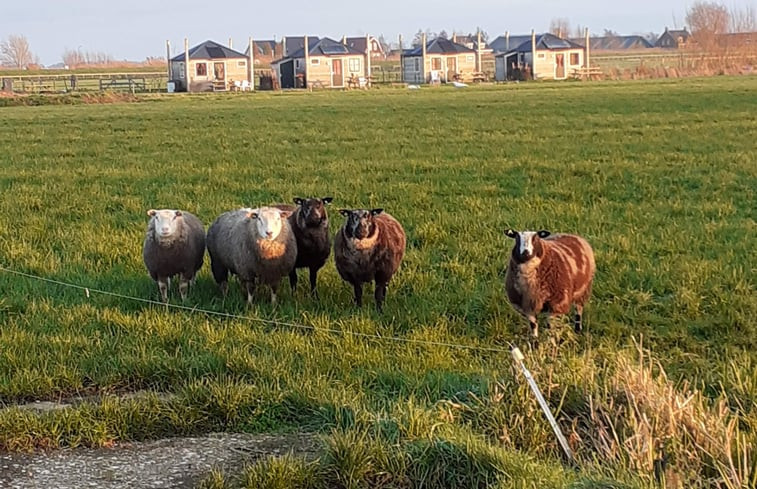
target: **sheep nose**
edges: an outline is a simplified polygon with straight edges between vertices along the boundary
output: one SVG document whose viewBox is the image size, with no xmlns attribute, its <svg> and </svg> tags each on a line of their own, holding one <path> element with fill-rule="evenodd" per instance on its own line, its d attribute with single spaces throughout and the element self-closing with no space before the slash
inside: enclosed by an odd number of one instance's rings
<svg viewBox="0 0 757 489">
<path fill-rule="evenodd" d="M 266 234 L 268 238 L 271 238 L 273 234 L 271 231 L 267 231 Z"/>
</svg>

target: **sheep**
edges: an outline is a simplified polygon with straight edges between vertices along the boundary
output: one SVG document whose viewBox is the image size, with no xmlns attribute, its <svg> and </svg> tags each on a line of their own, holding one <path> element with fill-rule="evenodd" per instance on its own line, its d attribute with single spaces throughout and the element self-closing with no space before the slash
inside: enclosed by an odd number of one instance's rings
<svg viewBox="0 0 757 489">
<path fill-rule="evenodd" d="M 325 264 L 331 252 L 331 239 L 329 233 L 329 221 L 325 205 L 330 204 L 333 199 L 332 197 L 315 198 L 302 198 L 296 197 L 293 201 L 297 207 L 287 204 L 279 204 L 274 207 L 291 213 L 288 220 L 296 238 L 297 246 L 297 258 L 295 267 L 290 273 L 289 278 L 292 291 L 296 291 L 297 281 L 297 269 L 308 267 L 309 271 L 311 294 L 318 299 L 316 287 L 317 273 Z"/>
<path fill-rule="evenodd" d="M 193 214 L 179 210 L 165 209 L 157 210 L 151 209 L 146 212 L 150 217 L 143 245 L 143 259 L 150 276 L 158 285 L 161 297 L 164 302 L 168 302 L 168 292 L 171 277 L 180 274 L 180 281 L 179 290 L 182 301 L 186 300 L 189 284 L 194 282 L 197 271 L 203 266 L 205 247 L 205 229 L 203 223 Z"/>
<path fill-rule="evenodd" d="M 362 284 L 375 280 L 375 298 L 377 311 L 381 313 L 388 283 L 398 268 L 403 257 L 406 245 L 406 236 L 401 224 L 390 215 L 379 208 L 370 210 L 362 209 L 349 210 L 340 208 L 339 212 L 348 219 L 335 237 L 334 252 L 336 268 L 342 278 L 354 287 L 354 302 L 358 307 L 362 307 Z"/>
<path fill-rule="evenodd" d="M 529 321 L 532 337 L 538 338 L 537 315 L 544 311 L 549 314 L 568 314 L 572 303 L 576 311 L 574 326 L 577 333 L 581 332 L 583 308 L 590 296 L 595 267 L 594 255 L 591 247 L 587 241 L 579 236 L 568 234 L 552 234 L 544 229 L 537 232 L 506 229 L 505 235 L 515 240 L 506 274 L 505 284 L 508 298 L 514 309 Z M 549 315 L 545 326 L 549 327 Z"/>
<path fill-rule="evenodd" d="M 244 208 L 221 214 L 208 229 L 207 240 L 208 251 L 210 256 L 212 273 L 224 296 L 227 294 L 229 272 L 237 275 L 250 306 L 256 285 L 256 280 L 271 287 L 271 301 L 274 305 L 277 299 L 276 295 L 281 278 L 289 274 L 294 268 L 297 255 L 296 239 L 287 221 L 288 213 L 272 207 L 262 207 L 257 209 Z"/>
</svg>

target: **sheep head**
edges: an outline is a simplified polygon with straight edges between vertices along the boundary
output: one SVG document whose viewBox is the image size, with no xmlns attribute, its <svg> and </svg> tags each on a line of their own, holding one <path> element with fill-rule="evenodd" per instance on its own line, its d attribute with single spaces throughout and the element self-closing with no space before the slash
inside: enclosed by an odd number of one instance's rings
<svg viewBox="0 0 757 489">
<path fill-rule="evenodd" d="M 340 209 L 339 212 L 347 218 L 344 228 L 346 236 L 355 239 L 364 239 L 374 234 L 376 230 L 376 224 L 373 218 L 382 213 L 383 209 L 379 208 L 370 210 L 366 209 Z"/>
<path fill-rule="evenodd" d="M 153 227 L 156 236 L 160 239 L 168 238 L 176 234 L 182 218 L 182 214 L 181 210 L 163 209 L 158 210 L 154 209 L 149 209 L 147 215 L 151 217 L 149 225 Z"/>
<path fill-rule="evenodd" d="M 326 222 L 328 218 L 325 205 L 330 204 L 333 198 L 332 197 L 314 198 L 307 198 L 305 199 L 296 197 L 293 202 L 301 208 L 301 215 L 306 226 L 311 227 L 317 227 Z"/>
<path fill-rule="evenodd" d="M 515 240 L 515 244 L 512 250 L 512 258 L 518 263 L 524 263 L 534 258 L 543 256 L 543 247 L 541 240 L 548 237 L 551 233 L 545 230 L 541 230 L 537 232 L 529 231 L 515 231 L 511 229 L 506 229 L 505 235 Z"/>
</svg>

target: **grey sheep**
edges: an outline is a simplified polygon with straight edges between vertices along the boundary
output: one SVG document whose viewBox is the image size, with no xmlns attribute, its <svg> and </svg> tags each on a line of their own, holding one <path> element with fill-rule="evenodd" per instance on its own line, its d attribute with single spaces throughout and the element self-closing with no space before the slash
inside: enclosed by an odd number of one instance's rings
<svg viewBox="0 0 757 489">
<path fill-rule="evenodd" d="M 297 258 L 295 267 L 289 275 L 290 283 L 293 293 L 296 289 L 297 283 L 297 268 L 309 268 L 309 277 L 312 296 L 318 297 L 316 285 L 318 271 L 324 266 L 331 252 L 331 239 L 329 233 L 329 223 L 328 214 L 325 206 L 331 203 L 333 197 L 313 198 L 301 198 L 297 197 L 293 199 L 297 207 L 286 204 L 279 204 L 274 207 L 291 213 L 288 219 L 290 226 L 294 232 L 297 243 Z"/>
<path fill-rule="evenodd" d="M 342 278 L 353 286 L 355 303 L 358 307 L 362 306 L 362 283 L 375 281 L 375 298 L 377 311 L 381 312 L 389 281 L 398 269 L 404 254 L 406 245 L 406 235 L 400 223 L 382 209 L 358 209 L 352 210 L 340 209 L 340 213 L 348 219 L 336 235 L 334 243 L 334 252 L 336 268 Z"/>
<path fill-rule="evenodd" d="M 580 332 L 582 328 L 582 317 L 584 305 L 589 301 L 596 266 L 592 248 L 586 240 L 578 236 L 569 234 L 552 234 L 548 231 L 542 230 L 537 232 L 527 231 L 518 232 L 508 228 L 504 234 L 515 240 L 506 274 L 505 284 L 508 298 L 515 310 L 527 319 L 531 327 L 531 334 L 535 339 L 538 335 L 538 327 L 537 316 L 543 312 L 550 314 L 566 314 L 570 312 L 571 305 L 575 305 L 576 312 L 574 324 L 576 332 Z"/>
<path fill-rule="evenodd" d="M 211 271 L 224 296 L 227 292 L 229 272 L 237 275 L 247 298 L 248 303 L 252 305 L 252 298 L 257 282 L 268 285 L 271 289 L 271 300 L 275 305 L 277 291 L 282 277 L 288 275 L 294 268 L 297 255 L 296 240 L 287 220 L 289 213 L 270 207 L 262 207 L 258 209 L 246 208 L 227 212 L 219 216 L 208 229 L 207 240 L 208 251 L 211 259 Z"/>
<path fill-rule="evenodd" d="M 197 271 L 202 267 L 205 250 L 205 231 L 203 223 L 193 214 L 179 210 L 164 209 L 160 210 L 150 209 L 147 213 L 150 217 L 143 246 L 143 260 L 152 279 L 157 282 L 162 300 L 167 302 L 171 276 L 180 275 L 180 283 L 179 288 L 181 299 L 185 301 L 190 282 L 194 282 Z"/>
</svg>

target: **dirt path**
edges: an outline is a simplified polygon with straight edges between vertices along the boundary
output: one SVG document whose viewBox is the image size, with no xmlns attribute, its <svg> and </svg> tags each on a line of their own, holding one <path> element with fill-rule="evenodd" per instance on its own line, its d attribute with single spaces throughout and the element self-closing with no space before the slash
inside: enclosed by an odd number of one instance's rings
<svg viewBox="0 0 757 489">
<path fill-rule="evenodd" d="M 30 489 L 53 488 L 59 489 L 90 488 L 112 489 L 121 488 L 139 489 L 158 488 L 193 488 L 212 468 L 239 469 L 243 463 L 269 455 L 281 455 L 290 452 L 300 455 L 313 455 L 317 449 L 317 442 L 313 436 L 308 434 L 280 435 L 214 434 L 203 437 L 167 439 L 141 443 L 124 443 L 110 449 L 72 449 L 36 454 L 0 454 L 0 489 Z"/>
</svg>

